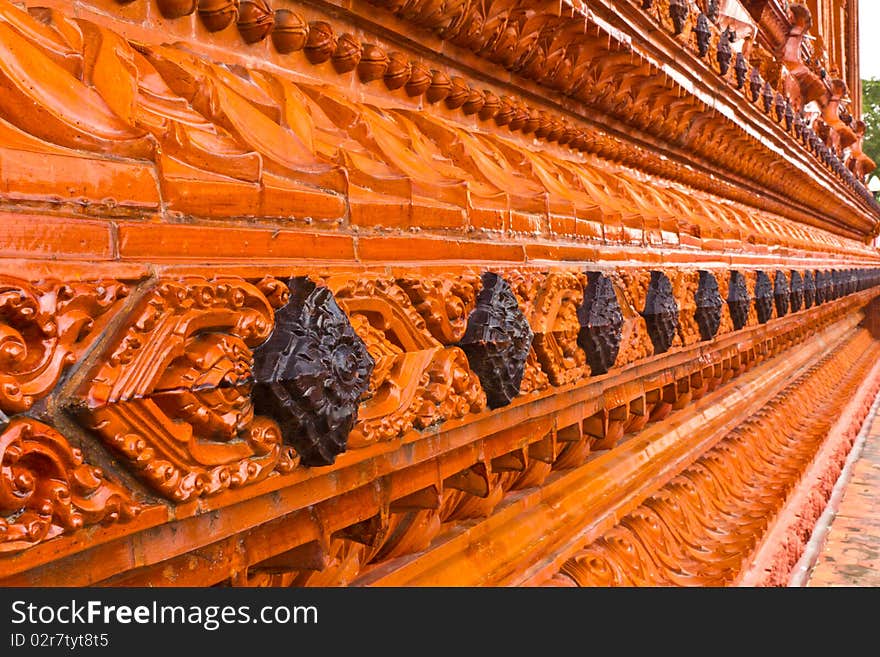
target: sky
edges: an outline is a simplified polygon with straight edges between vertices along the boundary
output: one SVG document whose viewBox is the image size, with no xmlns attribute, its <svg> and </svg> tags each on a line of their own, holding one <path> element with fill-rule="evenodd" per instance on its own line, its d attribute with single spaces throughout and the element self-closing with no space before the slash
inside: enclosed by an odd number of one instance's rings
<svg viewBox="0 0 880 657">
<path fill-rule="evenodd" d="M 859 0 L 860 67 L 862 79 L 875 78 L 880 79 L 880 39 L 877 38 L 880 31 L 880 0 Z"/>
</svg>

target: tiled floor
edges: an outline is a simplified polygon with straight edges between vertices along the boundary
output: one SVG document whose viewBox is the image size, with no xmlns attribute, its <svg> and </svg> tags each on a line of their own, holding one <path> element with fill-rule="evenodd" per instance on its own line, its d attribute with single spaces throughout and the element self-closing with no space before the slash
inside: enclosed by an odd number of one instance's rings
<svg viewBox="0 0 880 657">
<path fill-rule="evenodd" d="M 819 550 L 815 566 L 806 586 L 815 587 L 871 587 L 880 586 L 880 412 L 873 417 L 862 449 L 852 468 L 851 474 L 827 533 L 825 541 Z"/>
</svg>

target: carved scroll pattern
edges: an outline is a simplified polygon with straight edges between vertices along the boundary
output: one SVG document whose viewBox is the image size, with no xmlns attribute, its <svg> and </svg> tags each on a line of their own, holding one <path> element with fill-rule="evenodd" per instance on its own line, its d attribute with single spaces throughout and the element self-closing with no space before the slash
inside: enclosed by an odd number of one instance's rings
<svg viewBox="0 0 880 657">
<path fill-rule="evenodd" d="M 32 418 L 13 418 L 0 434 L 0 555 L 18 552 L 60 535 L 89 525 L 125 522 L 135 517 L 142 509 L 126 489 L 106 479 L 101 469 L 84 462 L 82 452 L 69 444 L 66 438 L 50 427 Z"/>
<path fill-rule="evenodd" d="M 587 166 L 578 149 L 591 140 L 511 98 L 482 98 L 477 105 L 498 124 L 578 147 L 568 155 L 535 152 L 516 141 L 463 128 L 448 119 L 425 112 L 384 109 L 350 100 L 331 86 L 299 85 L 271 73 L 214 63 L 182 49 L 169 46 L 134 46 L 112 32 L 82 19 L 72 20 L 49 8 L 25 12 L 4 1 L 0 6 L 0 44 L 10 64 L 0 71 L 0 83 L 6 91 L 0 103 L 0 132 L 11 149 L 55 159 L 74 155 L 116 162 L 120 157 L 151 165 L 169 211 L 198 216 L 224 217 L 248 215 L 334 221 L 346 215 L 346 201 L 355 217 L 374 214 L 379 201 L 392 224 L 418 223 L 422 212 L 461 223 L 462 210 L 495 213 L 559 213 L 575 222 L 569 235 L 584 239 L 643 244 L 678 237 L 696 223 L 704 233 L 729 232 L 736 225 L 747 226 L 750 234 L 814 249 L 818 241 L 849 250 L 853 245 L 805 226 L 800 228 L 818 236 L 811 241 L 786 223 L 772 218 L 756 222 L 743 207 L 731 206 L 721 213 L 736 215 L 722 220 L 692 193 L 677 193 L 670 184 L 651 185 L 615 165 Z M 526 30 L 538 48 L 519 51 L 524 58 L 548 57 L 559 65 L 560 84 L 573 81 L 570 56 L 586 65 L 579 38 L 595 45 L 605 40 L 586 35 L 542 33 L 537 24 Z M 646 105 L 659 76 L 644 70 L 633 88 L 613 91 L 607 83 L 608 103 L 633 102 L 635 114 Z M 645 116 L 648 124 L 686 125 L 685 116 L 695 110 L 677 96 L 663 105 L 663 117 Z M 239 26 L 263 34 L 263 3 L 247 2 L 241 8 L 250 17 Z M 603 58 L 602 79 L 617 79 L 616 69 L 631 57 L 623 52 Z M 225 16 L 228 3 L 199 4 L 200 15 Z M 328 58 L 350 41 L 330 33 Z M 414 63 L 405 61 L 403 83 L 416 84 Z M 429 94 L 444 73 L 423 71 Z M 729 144 L 712 144 L 711 149 L 744 161 Z M 46 73 L 38 77 L 26 73 L 25 60 Z M 512 21 L 492 22 L 508 31 L 528 13 Z M 114 179 L 120 181 L 132 173 L 119 170 Z M 315 53 L 323 48 L 321 38 L 315 37 Z M 142 181 L 128 180 L 132 187 L 143 187 Z M 335 61 L 347 60 L 343 51 Z"/>
<path fill-rule="evenodd" d="M 0 410 L 6 413 L 24 412 L 30 409 L 34 402 L 50 393 L 66 367 L 77 361 L 85 350 L 90 346 L 103 325 L 113 314 L 110 309 L 129 292 L 125 284 L 113 280 L 67 283 L 48 281 L 33 284 L 14 278 L 0 276 Z"/>
<path fill-rule="evenodd" d="M 399 437 L 413 429 L 424 429 L 438 423 L 484 410 L 486 399 L 478 378 L 470 369 L 464 351 L 450 344 L 455 337 L 463 335 L 466 318 L 476 302 L 476 296 L 481 284 L 478 276 L 465 274 L 458 277 L 403 278 L 399 281 L 362 275 L 329 277 L 326 282 L 340 305 L 350 317 L 353 327 L 365 344 L 375 364 L 368 389 L 360 405 L 357 422 L 348 439 L 352 449 Z"/>
</svg>

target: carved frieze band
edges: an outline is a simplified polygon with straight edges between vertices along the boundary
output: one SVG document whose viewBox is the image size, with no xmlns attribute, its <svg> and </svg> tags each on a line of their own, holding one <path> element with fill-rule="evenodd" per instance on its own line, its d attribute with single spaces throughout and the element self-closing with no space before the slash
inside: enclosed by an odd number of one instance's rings
<svg viewBox="0 0 880 657">
<path fill-rule="evenodd" d="M 301 466 L 331 466 L 339 454 L 507 405 L 520 397 L 578 383 L 627 364 L 786 314 L 793 305 L 804 304 L 801 284 L 790 284 L 792 271 L 773 271 L 773 284 L 765 271 L 654 270 L 566 271 L 517 270 L 480 272 L 476 269 L 414 277 L 389 277 L 366 273 L 334 273 L 250 282 L 234 278 L 163 280 L 144 296 L 112 339 L 70 408 L 148 484 L 171 500 L 182 501 L 240 486 Z M 795 281 L 819 279 L 817 304 L 879 284 L 880 269 L 796 273 Z"/>
<path fill-rule="evenodd" d="M 134 474 L 159 494 L 177 502 L 213 495 L 301 467 L 329 466 L 343 452 L 481 414 L 536 394 L 552 394 L 555 387 L 576 385 L 636 361 L 797 312 L 804 313 L 842 297 L 880 284 L 880 269 L 789 271 L 654 270 L 612 269 L 600 271 L 517 269 L 484 271 L 475 268 L 413 276 L 333 272 L 294 277 L 289 280 L 193 277 L 152 282 L 120 320 L 96 354 L 98 360 L 63 406 Z M 120 282 L 28 283 L 6 277 L 0 297 L 4 388 L 0 409 L 13 416 L 0 438 L 3 445 L 2 550 L 18 550 L 82 525 L 131 519 L 140 508 L 133 496 L 85 461 L 79 451 L 54 429 L 23 414 L 52 392 L 64 369 L 78 360 L 113 315 L 118 315 L 127 287 Z M 612 445 L 617 428 L 637 429 L 639 412 L 635 407 L 623 424 L 609 418 L 583 430 Z M 520 471 L 513 456 L 497 460 L 496 470 Z M 571 450 L 553 457 L 561 466 L 578 455 Z M 470 491 L 476 484 L 464 476 L 454 483 Z"/>
</svg>

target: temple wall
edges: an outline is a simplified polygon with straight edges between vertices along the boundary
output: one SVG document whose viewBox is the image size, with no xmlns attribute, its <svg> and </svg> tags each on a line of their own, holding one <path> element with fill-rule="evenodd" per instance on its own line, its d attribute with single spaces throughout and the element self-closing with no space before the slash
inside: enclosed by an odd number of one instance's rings
<svg viewBox="0 0 880 657">
<path fill-rule="evenodd" d="M 796 491 L 801 472 L 825 482 L 868 408 L 863 401 L 879 387 L 875 300 L 880 292 L 880 257 L 870 244 L 880 230 L 880 208 L 863 184 L 870 169 L 853 107 L 800 56 L 803 14 L 773 15 L 780 52 L 744 56 L 708 3 L 669 1 L 483 4 L 159 0 L 17 3 L 0 0 L 0 580 L 5 585 L 679 585 L 778 583 L 804 546 L 775 541 L 797 501 L 816 512 L 825 500 Z"/>
</svg>

